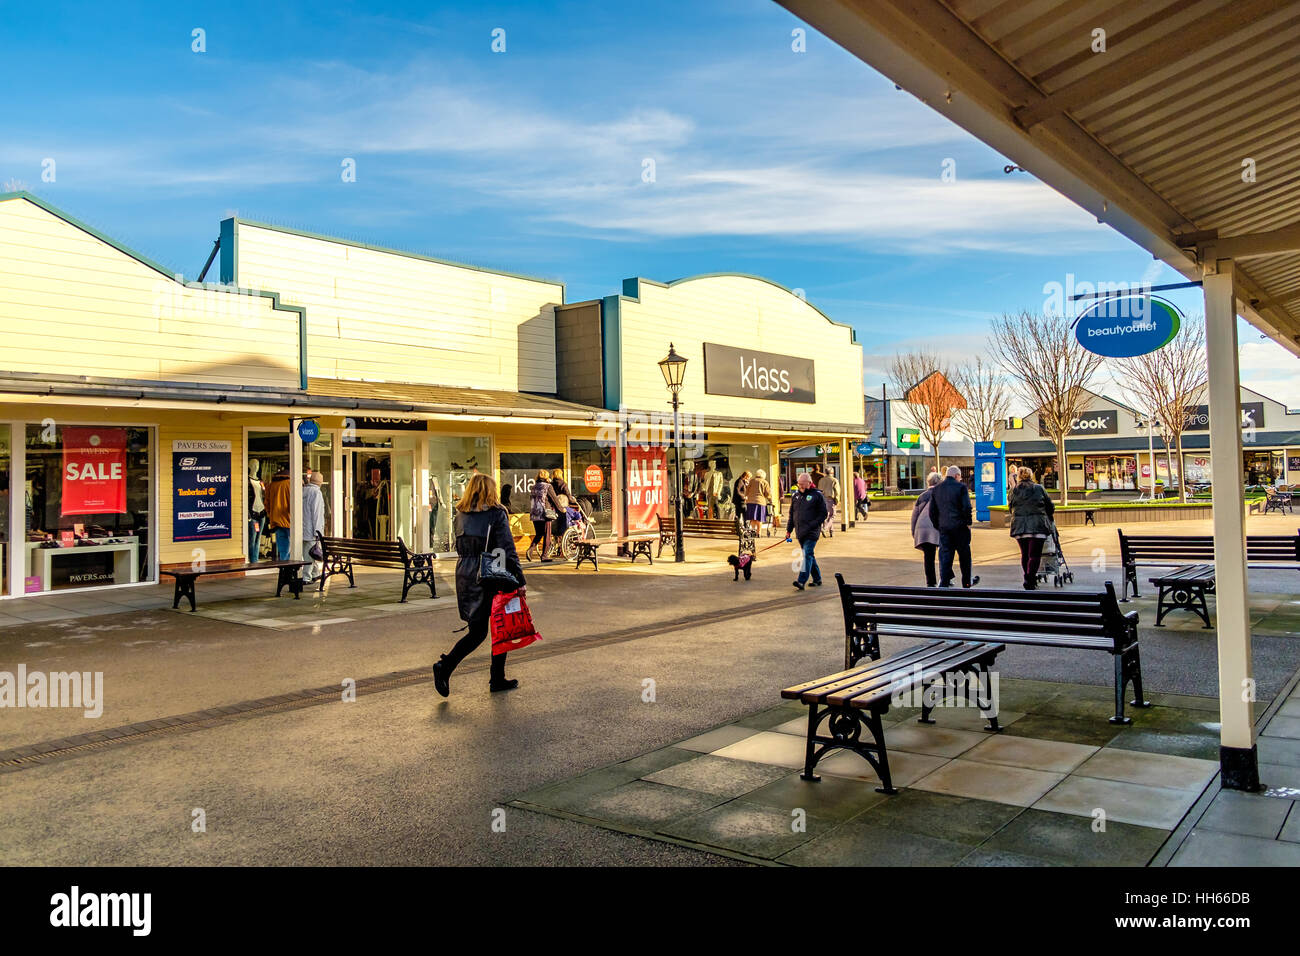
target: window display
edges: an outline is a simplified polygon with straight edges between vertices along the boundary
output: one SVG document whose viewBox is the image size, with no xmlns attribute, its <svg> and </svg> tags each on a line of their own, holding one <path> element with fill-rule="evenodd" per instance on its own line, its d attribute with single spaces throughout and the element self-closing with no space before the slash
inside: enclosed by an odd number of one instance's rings
<svg viewBox="0 0 1300 956">
<path fill-rule="evenodd" d="M 149 551 L 152 516 L 152 429 L 123 426 L 61 426 L 48 423 L 26 427 L 26 464 L 24 484 L 26 536 L 24 562 L 25 589 L 29 592 L 114 585 L 152 580 L 152 563 Z"/>
</svg>

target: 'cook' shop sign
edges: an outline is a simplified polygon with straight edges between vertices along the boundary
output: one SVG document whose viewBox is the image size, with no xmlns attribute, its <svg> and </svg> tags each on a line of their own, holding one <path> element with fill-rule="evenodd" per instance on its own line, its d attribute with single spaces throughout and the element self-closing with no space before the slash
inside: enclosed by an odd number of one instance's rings
<svg viewBox="0 0 1300 956">
<path fill-rule="evenodd" d="M 815 403 L 814 361 L 809 359 L 739 348 L 704 342 L 705 392 L 711 394 L 803 403 Z"/>
</svg>

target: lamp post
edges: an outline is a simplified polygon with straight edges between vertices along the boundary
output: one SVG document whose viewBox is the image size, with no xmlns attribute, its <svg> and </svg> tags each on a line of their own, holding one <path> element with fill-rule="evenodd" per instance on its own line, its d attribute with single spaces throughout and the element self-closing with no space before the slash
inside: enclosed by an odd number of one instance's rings
<svg viewBox="0 0 1300 956">
<path fill-rule="evenodd" d="M 675 562 L 685 562 L 684 547 L 682 497 L 681 450 L 681 431 L 679 417 L 679 394 L 683 384 L 686 359 L 677 354 L 671 341 L 669 355 L 658 363 L 672 397 L 675 456 L 674 470 L 676 489 L 674 509 L 675 517 Z"/>
<path fill-rule="evenodd" d="M 882 431 L 880 435 L 880 441 L 882 448 L 883 464 L 882 468 L 881 495 L 887 494 L 888 483 L 889 447 L 889 433 L 887 393 L 886 385 L 882 382 Z"/>
</svg>

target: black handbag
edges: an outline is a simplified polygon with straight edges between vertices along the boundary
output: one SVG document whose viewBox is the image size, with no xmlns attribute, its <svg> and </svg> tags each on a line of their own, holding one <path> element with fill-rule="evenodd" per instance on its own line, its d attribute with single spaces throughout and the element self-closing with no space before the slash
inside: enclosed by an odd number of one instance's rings
<svg viewBox="0 0 1300 956">
<path fill-rule="evenodd" d="M 521 585 L 505 565 L 504 556 L 499 561 L 490 548 L 491 525 L 489 525 L 483 553 L 479 555 L 478 582 L 485 592 L 494 593 L 518 590 Z"/>
</svg>

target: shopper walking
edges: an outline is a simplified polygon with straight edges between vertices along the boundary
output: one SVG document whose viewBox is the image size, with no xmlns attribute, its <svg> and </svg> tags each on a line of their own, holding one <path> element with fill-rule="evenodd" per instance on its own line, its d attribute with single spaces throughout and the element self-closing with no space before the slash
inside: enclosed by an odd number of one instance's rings
<svg viewBox="0 0 1300 956">
<path fill-rule="evenodd" d="M 940 545 L 940 534 L 930 518 L 929 507 L 933 494 L 933 489 L 940 483 L 940 475 L 936 472 L 931 472 L 927 479 L 927 487 L 918 498 L 911 515 L 911 526 L 915 549 L 923 551 L 926 586 L 932 588 L 937 586 L 936 563 L 936 554 Z"/>
<path fill-rule="evenodd" d="M 940 536 L 939 560 L 940 588 L 952 587 L 954 554 L 960 563 L 963 589 L 978 584 L 978 576 L 972 577 L 971 537 L 972 503 L 968 488 L 960 481 L 961 469 L 951 465 L 947 470 L 947 477 L 933 489 L 928 513 Z"/>
<path fill-rule="evenodd" d="M 1012 515 L 1010 534 L 1018 542 L 1021 553 L 1023 580 L 1023 587 L 1027 590 L 1037 589 L 1037 575 L 1046 539 L 1051 536 L 1055 505 L 1042 485 L 1035 482 L 1032 471 L 1027 467 L 1020 467 L 1017 473 L 1017 484 L 1008 497 L 1008 504 Z"/>
<path fill-rule="evenodd" d="M 492 585 L 485 587 L 480 578 L 481 557 L 485 552 L 497 555 L 502 565 L 516 580 L 521 594 L 525 589 L 525 580 L 510 531 L 508 515 L 498 500 L 496 482 L 482 473 L 473 475 L 457 505 L 454 525 L 457 559 L 455 578 L 459 615 L 468 626 L 466 635 L 457 642 L 448 654 L 443 655 L 432 667 L 436 691 L 445 698 L 449 693 L 449 678 L 460 662 L 482 644 L 489 634 L 492 599 L 497 592 Z M 519 682 L 505 678 L 506 653 L 491 657 L 489 691 L 496 692 L 515 689 Z"/>
<path fill-rule="evenodd" d="M 556 496 L 556 508 L 557 516 L 552 525 L 553 541 L 561 542 L 568 525 L 567 509 L 577 504 L 560 470 L 552 470 L 551 475 L 551 484 Z"/>
<path fill-rule="evenodd" d="M 838 513 L 841 497 L 841 488 L 840 483 L 833 470 L 829 470 L 818 479 L 817 487 L 826 500 L 828 507 L 828 512 L 823 531 L 828 536 L 833 536 L 835 519 Z"/>
<path fill-rule="evenodd" d="M 802 550 L 802 556 L 798 578 L 793 582 L 793 586 L 802 591 L 811 576 L 811 586 L 820 586 L 823 580 L 815 556 L 815 548 L 828 512 L 826 500 L 806 472 L 798 476 L 798 486 L 793 495 L 787 526 L 786 542 L 790 542 L 792 535 L 797 539 Z"/>
<path fill-rule="evenodd" d="M 288 561 L 290 556 L 291 498 L 291 479 L 287 466 L 276 473 L 266 491 L 265 500 L 267 515 L 267 529 L 274 532 L 275 542 L 275 559 L 279 561 Z"/>
<path fill-rule="evenodd" d="M 752 474 L 746 469 L 734 482 L 732 486 L 732 504 L 735 516 L 738 521 L 743 523 L 746 519 L 747 490 Z"/>
<path fill-rule="evenodd" d="M 856 516 L 864 520 L 868 519 L 869 504 L 868 486 L 859 472 L 854 472 L 853 485 Z"/>
<path fill-rule="evenodd" d="M 530 515 L 534 528 L 534 539 L 526 554 L 527 560 L 532 560 L 535 548 L 540 548 L 540 558 L 543 563 L 549 563 L 552 543 L 552 524 L 558 516 L 560 510 L 558 499 L 553 486 L 550 482 L 550 471 L 543 469 L 538 471 L 530 493 Z"/>
<path fill-rule="evenodd" d="M 316 576 L 318 562 L 310 556 L 311 548 L 316 547 L 316 534 L 325 532 L 325 503 L 322 491 L 323 477 L 321 472 L 313 470 L 308 476 L 303 488 L 302 555 L 303 560 L 310 562 L 301 570 L 304 583 L 311 583 Z"/>
<path fill-rule="evenodd" d="M 758 469 L 747 483 L 745 491 L 745 520 L 757 538 L 768 519 L 768 510 L 771 505 L 771 489 L 764 470 Z"/>
</svg>

